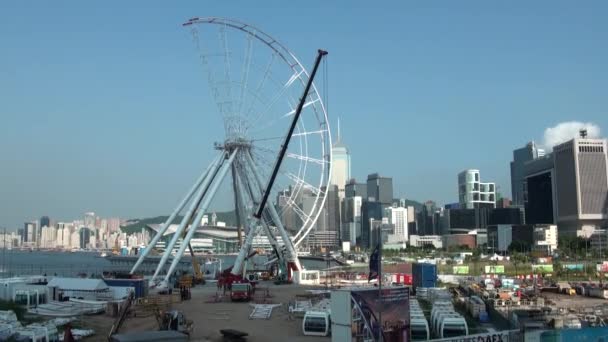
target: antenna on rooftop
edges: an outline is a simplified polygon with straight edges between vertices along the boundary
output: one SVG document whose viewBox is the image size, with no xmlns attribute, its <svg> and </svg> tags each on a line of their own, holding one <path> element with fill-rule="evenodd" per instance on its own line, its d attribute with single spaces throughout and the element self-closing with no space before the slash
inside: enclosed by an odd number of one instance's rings
<svg viewBox="0 0 608 342">
<path fill-rule="evenodd" d="M 585 138 L 586 138 L 588 134 L 587 133 L 587 129 L 583 129 L 585 128 L 579 130 L 580 137 L 584 139 Z"/>
</svg>

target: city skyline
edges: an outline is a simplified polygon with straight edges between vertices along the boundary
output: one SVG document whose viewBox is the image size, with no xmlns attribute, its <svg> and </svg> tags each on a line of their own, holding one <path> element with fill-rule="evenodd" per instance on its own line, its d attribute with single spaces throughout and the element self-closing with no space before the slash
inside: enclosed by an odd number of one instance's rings
<svg viewBox="0 0 608 342">
<path fill-rule="evenodd" d="M 92 208 L 105 215 L 132 218 L 167 214 L 203 166 L 211 160 L 212 142 L 219 140 L 217 114 L 204 103 L 204 82 L 191 45 L 179 24 L 193 15 L 227 15 L 251 22 L 285 42 L 307 68 L 317 47 L 329 49 L 329 113 L 334 132 L 340 115 L 344 142 L 352 156 L 352 176 L 361 182 L 373 171 L 394 178 L 395 195 L 423 202 L 430 199 L 442 204 L 458 201 L 455 174 L 467 168 L 478 169 L 510 198 L 509 164 L 513 150 L 532 140 L 555 142 L 543 136 L 544 130 L 572 120 L 594 123 L 595 127 L 608 128 L 604 91 L 608 74 L 606 46 L 596 46 L 607 26 L 602 15 L 605 4 L 583 8 L 564 3 L 544 2 L 530 4 L 524 17 L 521 10 L 476 2 L 465 5 L 446 4 L 447 8 L 419 7 L 393 3 L 384 8 L 354 5 L 349 16 L 340 15 L 342 6 L 317 4 L 320 10 L 308 15 L 304 8 L 287 9 L 277 5 L 259 9 L 245 4 L 205 9 L 192 3 L 176 8 L 128 5 L 116 14 L 115 6 L 83 5 L 63 1 L 57 6 L 0 5 L 0 35 L 6 38 L 6 54 L 0 57 L 0 73 L 7 82 L 0 83 L 4 96 L 0 113 L 4 120 L 0 132 L 0 225 L 13 230 L 32 218 L 48 215 L 63 218 L 74 217 Z M 176 154 L 175 138 L 202 131 L 200 140 L 189 139 Z M 376 36 L 395 43 L 378 49 L 372 41 Z M 555 19 L 567 13 L 572 22 L 567 30 Z M 40 22 L 47 16 L 55 17 L 43 28 L 23 22 Z M 160 157 L 179 167 L 156 167 Z M 359 25 L 365 13 L 372 13 L 368 27 Z M 383 85 L 382 96 L 363 90 Z M 103 23 L 104 16 L 113 17 L 115 29 Z M 421 186 L 420 178 L 433 178 L 432 186 Z M 276 15 L 277 21 L 265 21 L 266 11 Z M 489 129 L 470 131 L 483 121 Z M 141 17 L 149 18 L 145 26 L 135 23 Z M 197 154 L 201 158 L 184 161 L 184 156 Z M 166 140 L 160 139 L 162 129 L 167 127 Z M 344 28 L 335 28 L 338 19 Z M 451 60 L 439 57 L 450 53 Z M 393 22 L 406 22 L 405 28 Z"/>
</svg>

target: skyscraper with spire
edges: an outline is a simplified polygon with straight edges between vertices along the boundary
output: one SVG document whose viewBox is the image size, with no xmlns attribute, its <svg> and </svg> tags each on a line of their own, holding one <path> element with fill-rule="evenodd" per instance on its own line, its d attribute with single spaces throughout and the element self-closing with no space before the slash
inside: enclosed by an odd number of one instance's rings
<svg viewBox="0 0 608 342">
<path fill-rule="evenodd" d="M 340 129 L 340 121 L 338 117 L 337 133 L 337 137 L 332 147 L 332 160 L 331 181 L 331 185 L 336 185 L 338 188 L 338 195 L 341 201 L 344 197 L 346 183 L 351 179 L 351 168 L 350 155 L 347 147 L 343 144 Z"/>
</svg>

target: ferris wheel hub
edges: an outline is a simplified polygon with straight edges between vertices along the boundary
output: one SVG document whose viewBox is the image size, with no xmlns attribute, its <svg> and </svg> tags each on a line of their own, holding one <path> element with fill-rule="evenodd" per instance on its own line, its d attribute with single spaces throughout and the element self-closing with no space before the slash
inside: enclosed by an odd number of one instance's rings
<svg viewBox="0 0 608 342">
<path fill-rule="evenodd" d="M 217 150 L 222 150 L 226 151 L 230 153 L 238 148 L 241 151 L 247 151 L 252 148 L 252 144 L 251 140 L 243 138 L 232 138 L 226 140 L 222 143 L 215 143 L 213 147 Z"/>
</svg>

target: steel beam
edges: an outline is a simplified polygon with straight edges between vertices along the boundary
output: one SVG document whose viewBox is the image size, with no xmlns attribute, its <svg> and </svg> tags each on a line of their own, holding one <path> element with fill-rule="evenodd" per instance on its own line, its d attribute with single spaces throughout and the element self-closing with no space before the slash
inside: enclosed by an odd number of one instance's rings
<svg viewBox="0 0 608 342">
<path fill-rule="evenodd" d="M 169 257 L 175 244 L 182 234 L 192 215 L 196 209 L 199 203 L 206 193 L 207 189 L 212 181 L 216 178 L 216 175 L 221 165 L 224 164 L 224 154 L 222 153 L 221 157 L 214 162 L 211 167 L 209 177 L 206 177 L 200 187 L 194 199 L 191 203 L 188 210 L 183 218 L 166 248 L 163 254 L 155 272 L 150 281 L 150 285 L 154 285 L 157 276 L 163 268 Z"/>
<path fill-rule="evenodd" d="M 223 154 L 221 154 L 217 157 L 216 157 L 203 173 L 200 176 L 192 187 L 187 194 L 178 205 L 157 233 L 149 243 L 147 248 L 145 248 L 130 272 L 131 274 L 135 273 L 138 268 L 159 240 L 169 227 L 173 221 L 179 213 L 188 202 L 194 194 L 199 187 L 210 174 L 212 167 L 219 161 Z"/>
<path fill-rule="evenodd" d="M 164 282 L 167 283 L 170 276 L 171 276 L 179 262 L 188 244 L 196 231 L 198 224 L 201 220 L 209 206 L 223 180 L 225 177 L 237 154 L 239 149 L 236 148 L 228 160 L 222 165 L 220 170 L 214 178 L 209 190 L 205 195 L 199 208 L 198 207 L 198 212 L 191 226 L 186 235 L 183 239 L 179 249 L 175 256 L 165 277 Z"/>
</svg>

